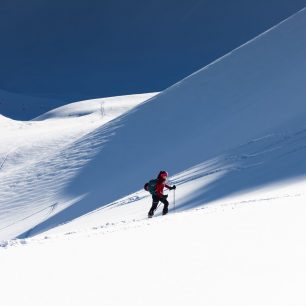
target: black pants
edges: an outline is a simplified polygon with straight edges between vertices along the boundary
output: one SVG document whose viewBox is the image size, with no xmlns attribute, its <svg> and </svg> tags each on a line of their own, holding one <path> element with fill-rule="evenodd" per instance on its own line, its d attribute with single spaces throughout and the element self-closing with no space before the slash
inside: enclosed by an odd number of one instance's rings
<svg viewBox="0 0 306 306">
<path fill-rule="evenodd" d="M 152 198 L 153 203 L 152 204 L 151 208 L 149 212 L 149 215 L 153 216 L 154 215 L 154 211 L 155 211 L 158 205 L 159 201 L 163 203 L 164 205 L 163 210 L 163 214 L 167 214 L 168 213 L 168 209 L 169 203 L 167 200 L 167 199 L 156 197 L 158 196 L 153 195 Z"/>
</svg>

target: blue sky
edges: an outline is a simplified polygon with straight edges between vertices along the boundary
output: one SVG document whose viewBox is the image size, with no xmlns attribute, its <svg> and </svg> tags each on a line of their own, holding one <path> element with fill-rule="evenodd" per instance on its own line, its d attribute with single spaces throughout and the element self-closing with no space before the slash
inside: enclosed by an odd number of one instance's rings
<svg viewBox="0 0 306 306">
<path fill-rule="evenodd" d="M 158 0 L 152 1 L 136 0 L 0 0 L 0 34 L 1 39 L 0 58 L 0 88 L 7 91 L 54 98 L 65 101 L 72 101 L 88 98 L 157 91 L 164 89 L 262 32 L 305 6 L 306 0 Z"/>
</svg>

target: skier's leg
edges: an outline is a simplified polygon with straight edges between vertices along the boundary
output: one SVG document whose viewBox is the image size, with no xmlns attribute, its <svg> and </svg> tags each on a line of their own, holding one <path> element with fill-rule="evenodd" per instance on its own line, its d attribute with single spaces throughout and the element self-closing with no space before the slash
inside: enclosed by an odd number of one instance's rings
<svg viewBox="0 0 306 306">
<path fill-rule="evenodd" d="M 148 214 L 149 217 L 152 217 L 154 215 L 154 211 L 155 211 L 158 205 L 159 201 L 159 199 L 157 197 L 153 196 L 152 197 L 152 205 Z"/>
<path fill-rule="evenodd" d="M 163 201 L 162 199 L 162 202 L 164 205 L 162 214 L 165 215 L 168 213 L 168 209 L 169 203 L 165 198 Z"/>
</svg>

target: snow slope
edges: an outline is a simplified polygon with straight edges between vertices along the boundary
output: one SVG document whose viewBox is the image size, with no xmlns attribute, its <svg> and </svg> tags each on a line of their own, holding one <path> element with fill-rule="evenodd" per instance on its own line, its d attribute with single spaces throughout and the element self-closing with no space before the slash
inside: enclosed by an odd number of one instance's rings
<svg viewBox="0 0 306 306">
<path fill-rule="evenodd" d="M 6 306 L 32 305 L 216 305 L 304 306 L 306 302 L 305 293 L 306 220 L 305 194 L 306 98 L 306 10 L 302 10 L 284 22 L 159 94 L 123 98 L 106 101 L 100 100 L 69 105 L 43 115 L 30 122 L 17 122 L 0 116 L 1 140 L 0 199 L 1 239 L 20 237 L 2 242 L 0 250 L 1 288 L 1 302 Z M 160 207 L 152 220 L 145 219 L 151 201 L 148 194 L 141 190 L 143 183 L 162 168 L 170 170 L 172 183 L 178 184 L 175 212 L 173 192 L 169 195 L 171 211 L 168 216 L 160 218 Z"/>
<path fill-rule="evenodd" d="M 135 108 L 127 114 L 116 119 L 86 135 L 79 142 L 79 146 L 86 148 L 96 144 L 96 154 L 86 162 L 85 166 L 73 176 L 62 192 L 69 203 L 69 207 L 45 221 L 38 224 L 31 231 L 31 235 L 56 227 L 117 201 L 132 204 L 137 212 L 128 214 L 130 219 L 145 218 L 150 200 L 147 195 L 137 193 L 146 181 L 156 174 L 162 168 L 166 168 L 173 176 L 172 181 L 180 186 L 177 192 L 177 208 L 181 210 L 193 208 L 267 185 L 289 180 L 298 180 L 305 176 L 306 164 L 304 159 L 305 149 L 306 86 L 304 81 L 306 77 L 306 10 L 302 10 L 292 17 L 246 44 L 154 97 L 149 102 Z M 64 152 L 68 155 L 66 165 L 74 164 L 69 158 L 72 154 L 69 148 Z M 146 196 L 146 207 L 135 201 L 135 197 L 140 199 Z M 118 211 L 112 215 L 117 219 L 123 215 Z M 26 229 L 21 237 L 29 235 Z"/>
<path fill-rule="evenodd" d="M 306 302 L 305 293 L 306 270 L 305 261 L 306 249 L 305 238 L 306 194 L 298 191 L 304 188 L 306 181 L 254 192 L 234 201 L 187 212 L 170 214 L 166 217 L 134 222 L 127 222 L 90 229 L 75 233 L 69 232 L 51 235 L 43 235 L 29 239 L 16 241 L 16 245 L 0 250 L 1 284 L 1 304 L 7 306 L 43 306 L 65 305 L 69 306 L 100 305 L 116 306 L 121 305 L 175 305 L 179 306 L 192 305 L 279 306 L 286 305 L 304 306 Z"/>
<path fill-rule="evenodd" d="M 91 132 L 156 94 L 145 94 L 128 96 L 99 99 L 74 103 L 54 110 L 39 117 L 34 121 L 23 122 L 11 120 L 0 115 L 0 129 L 6 132 L 0 134 L 0 190 L 1 194 L 0 201 L 0 239 L 12 238 L 70 205 L 70 198 L 63 194 L 63 190 L 80 169 L 95 153 L 96 147 L 102 143 L 104 139 L 91 139 L 90 143 L 83 145 L 80 140 Z"/>
</svg>

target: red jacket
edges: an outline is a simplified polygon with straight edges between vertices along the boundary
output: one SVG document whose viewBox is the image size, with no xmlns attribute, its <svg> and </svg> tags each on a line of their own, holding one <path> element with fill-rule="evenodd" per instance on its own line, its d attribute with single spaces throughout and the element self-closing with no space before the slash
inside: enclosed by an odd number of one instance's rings
<svg viewBox="0 0 306 306">
<path fill-rule="evenodd" d="M 164 188 L 170 189 L 171 187 L 168 185 L 162 180 L 158 180 L 156 186 L 156 195 L 160 198 L 162 198 L 164 194 L 163 195 Z"/>
</svg>

